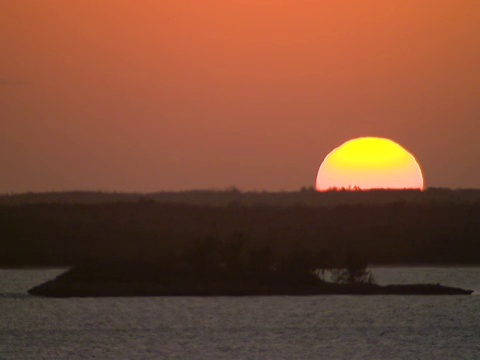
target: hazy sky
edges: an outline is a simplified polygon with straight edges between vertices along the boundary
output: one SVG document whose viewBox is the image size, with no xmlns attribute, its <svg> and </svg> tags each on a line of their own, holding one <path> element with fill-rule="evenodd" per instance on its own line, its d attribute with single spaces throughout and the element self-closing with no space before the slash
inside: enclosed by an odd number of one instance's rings
<svg viewBox="0 0 480 360">
<path fill-rule="evenodd" d="M 348 139 L 366 135 L 392 138 L 413 153 L 423 167 L 427 186 L 480 188 L 480 0 L 323 0 L 190 0 L 79 0 L 4 0 L 0 7 L 0 192 L 71 190 L 149 191 L 237 187 L 243 190 L 291 190 L 314 185 L 317 169 L 328 152 Z"/>
</svg>

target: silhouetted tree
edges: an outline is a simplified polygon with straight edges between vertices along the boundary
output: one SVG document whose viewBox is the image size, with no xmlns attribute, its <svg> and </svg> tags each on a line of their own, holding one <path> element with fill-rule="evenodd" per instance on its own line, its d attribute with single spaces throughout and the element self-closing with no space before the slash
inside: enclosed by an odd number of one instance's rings
<svg viewBox="0 0 480 360">
<path fill-rule="evenodd" d="M 340 283 L 347 283 L 351 284 L 358 283 L 374 283 L 374 278 L 370 271 L 367 270 L 367 266 L 368 264 L 366 260 L 354 252 L 347 253 L 345 267 L 335 269 L 333 272 L 333 278 L 335 282 Z"/>
</svg>

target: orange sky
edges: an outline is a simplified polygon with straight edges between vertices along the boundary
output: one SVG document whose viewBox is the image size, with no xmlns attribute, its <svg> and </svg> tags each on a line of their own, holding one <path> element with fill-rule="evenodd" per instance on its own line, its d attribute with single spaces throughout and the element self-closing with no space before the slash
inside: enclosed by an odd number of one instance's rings
<svg viewBox="0 0 480 360">
<path fill-rule="evenodd" d="M 377 136 L 393 139 L 414 154 L 422 166 L 427 186 L 480 187 L 480 1 L 468 0 L 367 0 L 363 1 L 249 0 L 159 0 L 81 0 L 15 0 L 0 3 L 0 192 L 64 190 L 68 189 L 142 191 L 237 187 L 243 190 L 291 190 L 314 185 L 317 168 L 328 152 L 352 137 Z"/>
</svg>

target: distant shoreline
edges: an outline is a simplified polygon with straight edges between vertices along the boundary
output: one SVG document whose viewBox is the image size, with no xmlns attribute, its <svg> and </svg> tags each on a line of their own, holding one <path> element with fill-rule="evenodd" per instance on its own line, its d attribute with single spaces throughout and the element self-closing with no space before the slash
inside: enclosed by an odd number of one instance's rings
<svg viewBox="0 0 480 360">
<path fill-rule="evenodd" d="M 395 202 L 419 203 L 432 202 L 474 203 L 480 201 L 480 189 L 464 189 L 428 188 L 424 190 L 398 189 L 381 189 L 354 191 L 342 190 L 318 192 L 312 187 L 305 187 L 296 191 L 242 191 L 234 188 L 219 190 L 191 190 L 177 191 L 139 192 L 78 191 L 38 192 L 10 193 L 0 194 L 0 205 L 53 204 L 96 204 L 144 202 L 153 202 L 163 204 L 176 204 L 210 206 L 253 206 L 257 205 L 276 206 L 327 206 L 347 204 L 381 204 Z"/>
<path fill-rule="evenodd" d="M 480 262 L 480 190 L 377 191 L 320 193 L 308 190 L 289 193 L 243 193 L 237 190 L 172 193 L 159 193 L 147 195 L 86 193 L 24 194 L 25 197 L 0 198 L 0 222 L 3 236 L 0 242 L 0 265 L 4 268 L 30 266 L 72 266 L 91 259 L 111 261 L 117 259 L 141 260 L 155 263 L 174 254 L 180 254 L 200 241 L 214 240 L 220 248 L 242 245 L 244 254 L 262 252 L 279 260 L 303 252 L 321 260 L 326 268 L 342 267 L 349 252 L 374 267 L 476 267 Z"/>
</svg>

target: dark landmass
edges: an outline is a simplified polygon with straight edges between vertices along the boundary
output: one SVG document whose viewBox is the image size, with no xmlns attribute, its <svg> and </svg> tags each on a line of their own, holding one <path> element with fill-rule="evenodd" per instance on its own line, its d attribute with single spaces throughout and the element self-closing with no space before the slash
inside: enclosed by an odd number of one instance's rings
<svg viewBox="0 0 480 360">
<path fill-rule="evenodd" d="M 404 265 L 429 264 L 480 265 L 480 203 L 478 190 L 453 190 L 346 192 L 318 193 L 308 190 L 295 193 L 243 193 L 232 190 L 224 192 L 162 193 L 157 200 L 143 196 L 124 201 L 122 194 L 117 194 L 123 201 L 114 203 L 115 195 L 90 193 L 91 197 L 104 199 L 95 203 L 72 198 L 72 193 L 50 195 L 40 194 L 17 195 L 6 199 L 24 199 L 26 203 L 0 205 L 0 267 L 38 266 L 70 266 L 92 260 L 110 261 L 123 260 L 142 262 L 158 262 L 166 253 L 179 252 L 199 240 L 211 238 L 224 242 L 241 239 L 252 251 L 266 249 L 271 252 L 284 254 L 305 250 L 329 260 L 331 266 L 342 265 L 347 252 L 353 252 L 373 265 Z M 317 205 L 317 201 L 330 201 L 329 205 Z M 252 203 L 252 197 L 257 196 L 258 203 Z M 353 199 L 365 199 L 357 204 Z M 218 200 L 222 205 L 213 205 Z"/>
<path fill-rule="evenodd" d="M 101 297 L 124 296 L 238 296 L 253 295 L 257 296 L 274 295 L 470 295 L 472 291 L 432 284 L 396 285 L 381 286 L 369 282 L 337 283 L 325 282 L 312 273 L 291 273 L 280 271 L 256 272 L 248 271 L 237 272 L 223 271 L 199 275 L 195 273 L 177 273 L 151 272 L 159 269 L 142 265 L 121 265 L 117 264 L 105 266 L 93 265 L 75 267 L 53 280 L 28 290 L 31 295 L 51 297 Z"/>
</svg>

